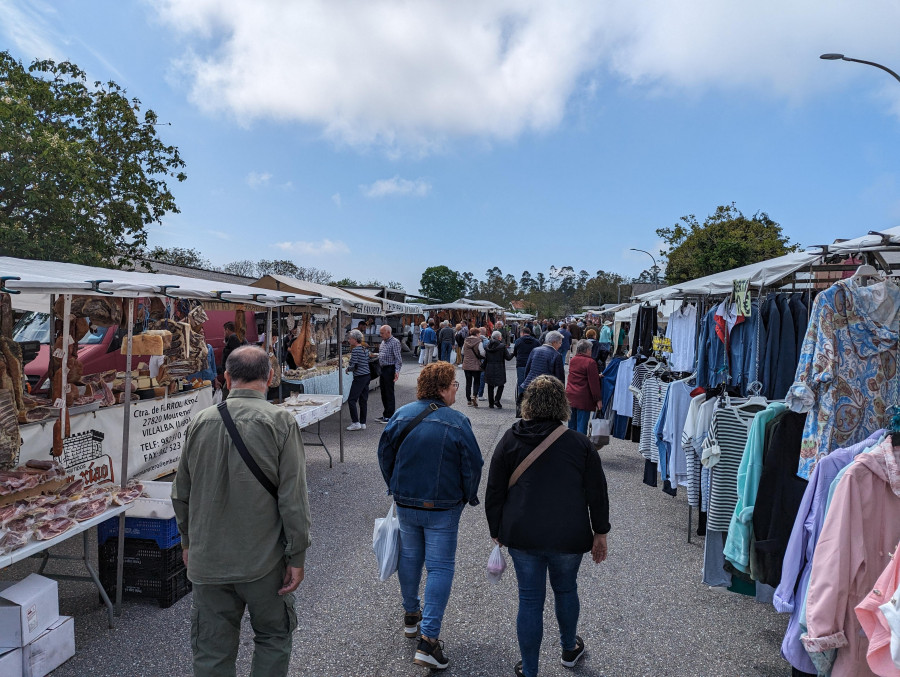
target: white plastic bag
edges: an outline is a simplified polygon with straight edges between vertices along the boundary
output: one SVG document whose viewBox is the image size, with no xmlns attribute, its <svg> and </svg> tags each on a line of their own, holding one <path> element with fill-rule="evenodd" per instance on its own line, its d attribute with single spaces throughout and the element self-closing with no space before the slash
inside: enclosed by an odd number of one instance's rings
<svg viewBox="0 0 900 677">
<path fill-rule="evenodd" d="M 599 418 L 592 412 L 588 428 L 588 435 L 597 450 L 609 444 L 611 433 L 611 420 L 607 418 Z"/>
<path fill-rule="evenodd" d="M 386 581 L 397 571 L 399 551 L 399 520 L 396 514 L 395 506 L 393 502 L 385 518 L 377 518 L 374 525 L 373 536 L 373 548 L 378 564 L 379 580 Z"/>
<path fill-rule="evenodd" d="M 489 557 L 487 568 L 487 579 L 493 584 L 498 584 L 502 577 L 503 572 L 506 570 L 507 566 L 505 559 L 502 553 L 500 545 L 495 545 Z"/>
</svg>

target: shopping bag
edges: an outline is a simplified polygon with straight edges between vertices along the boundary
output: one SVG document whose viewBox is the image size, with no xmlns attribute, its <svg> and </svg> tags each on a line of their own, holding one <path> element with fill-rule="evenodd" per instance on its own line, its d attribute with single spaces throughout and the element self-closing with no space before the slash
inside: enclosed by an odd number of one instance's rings
<svg viewBox="0 0 900 677">
<path fill-rule="evenodd" d="M 379 580 L 385 581 L 393 575 L 397 570 L 399 551 L 399 520 L 396 514 L 395 506 L 393 502 L 385 518 L 377 518 L 374 525 L 373 536 L 373 549 L 378 564 Z"/>
<path fill-rule="evenodd" d="M 487 578 L 492 584 L 496 584 L 500 582 L 503 573 L 506 569 L 507 565 L 499 544 L 495 546 L 489 557 L 487 568 Z"/>
<path fill-rule="evenodd" d="M 597 450 L 609 444 L 610 440 L 612 423 L 610 419 L 597 417 L 592 412 L 589 424 L 589 438 Z"/>
</svg>

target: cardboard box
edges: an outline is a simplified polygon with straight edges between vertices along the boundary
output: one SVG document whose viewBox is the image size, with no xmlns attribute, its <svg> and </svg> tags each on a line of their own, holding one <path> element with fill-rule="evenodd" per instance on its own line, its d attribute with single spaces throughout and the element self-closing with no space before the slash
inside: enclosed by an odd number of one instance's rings
<svg viewBox="0 0 900 677">
<path fill-rule="evenodd" d="M 22 649 L 22 671 L 23 677 L 44 677 L 61 665 L 75 654 L 74 622 L 72 617 L 62 616 L 36 639 Z"/>
<path fill-rule="evenodd" d="M 17 649 L 8 650 L 0 650 L 0 674 L 4 677 L 23 677 L 23 672 L 22 649 Z"/>
<path fill-rule="evenodd" d="M 36 574 L 31 574 L 19 582 L 11 581 L 0 582 L 0 649 L 23 647 L 41 635 L 48 627 L 59 619 L 58 594 L 58 585 L 56 581 Z"/>
</svg>

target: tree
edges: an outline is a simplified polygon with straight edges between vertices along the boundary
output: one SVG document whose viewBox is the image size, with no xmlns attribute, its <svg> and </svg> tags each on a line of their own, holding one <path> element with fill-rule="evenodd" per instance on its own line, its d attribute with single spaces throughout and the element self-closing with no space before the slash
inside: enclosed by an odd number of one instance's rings
<svg viewBox="0 0 900 677">
<path fill-rule="evenodd" d="M 328 271 L 314 267 L 309 267 L 299 266 L 294 276 L 297 279 L 313 282 L 319 284 L 327 285 L 331 284 L 332 275 Z"/>
<path fill-rule="evenodd" d="M 357 287 L 362 286 L 356 281 L 347 277 L 345 277 L 331 283 L 333 286 L 340 287 Z"/>
<path fill-rule="evenodd" d="M 780 256 L 797 249 L 782 232 L 782 228 L 764 212 L 757 212 L 749 219 L 733 204 L 720 206 L 701 225 L 694 214 L 681 217 L 680 222 L 669 228 L 659 228 L 656 232 L 668 245 L 668 249 L 660 253 L 668 259 L 664 276 L 670 285 Z"/>
<path fill-rule="evenodd" d="M 182 248 L 176 247 L 166 248 L 158 246 L 152 249 L 146 254 L 146 258 L 150 260 L 152 267 L 152 262 L 159 262 L 177 266 L 210 269 L 212 265 L 209 260 L 202 256 L 201 251 L 191 248 Z"/>
<path fill-rule="evenodd" d="M 461 274 L 464 284 L 464 296 L 469 297 L 477 296 L 480 288 L 480 282 L 471 272 L 465 272 Z"/>
<path fill-rule="evenodd" d="M 536 288 L 536 284 L 529 271 L 527 270 L 523 272 L 519 282 L 519 287 L 522 294 L 528 294 L 532 292 Z"/>
<path fill-rule="evenodd" d="M 256 272 L 256 264 L 250 260 L 247 259 L 243 260 L 234 261 L 223 266 L 222 271 L 234 275 L 246 277 L 257 277 Z"/>
<path fill-rule="evenodd" d="M 364 286 L 371 287 L 383 287 L 391 289 L 402 290 L 403 286 L 399 281 L 392 280 L 385 282 L 373 278 L 368 281 Z"/>
<path fill-rule="evenodd" d="M 114 82 L 87 84 L 85 72 L 68 61 L 35 60 L 27 69 L 6 51 L 0 53 L 0 251 L 7 255 L 46 260 L 56 260 L 92 265 L 131 264 L 147 244 L 147 225 L 160 222 L 165 213 L 179 212 L 165 179 L 185 180 L 184 164 L 176 147 L 166 145 L 156 136 L 157 115 L 148 108 L 141 117 L 141 101 L 126 98 L 125 91 Z"/>
<path fill-rule="evenodd" d="M 421 276 L 419 293 L 426 297 L 437 299 L 442 302 L 451 302 L 464 296 L 466 292 L 466 282 L 461 274 L 444 265 L 427 267 Z"/>
<path fill-rule="evenodd" d="M 269 260 L 261 259 L 256 264 L 256 272 L 259 277 L 267 275 L 279 275 L 299 279 L 298 275 L 300 270 L 298 266 L 289 260 Z"/>
</svg>

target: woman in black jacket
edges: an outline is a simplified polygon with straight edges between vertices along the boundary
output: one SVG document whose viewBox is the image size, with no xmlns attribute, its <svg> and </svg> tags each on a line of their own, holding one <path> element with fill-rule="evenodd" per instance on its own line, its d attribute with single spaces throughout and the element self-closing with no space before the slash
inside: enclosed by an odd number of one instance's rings
<svg viewBox="0 0 900 677">
<path fill-rule="evenodd" d="M 505 362 L 514 358 L 508 351 L 500 331 L 494 331 L 491 335 L 491 339 L 486 349 L 484 375 L 484 380 L 487 385 L 489 408 L 503 408 L 500 402 L 506 381 L 506 369 Z"/>
<path fill-rule="evenodd" d="M 543 630 L 543 612 L 548 571 L 556 603 L 556 614 L 560 630 L 563 666 L 573 667 L 584 653 L 584 642 L 576 634 L 580 606 L 577 590 L 577 575 L 584 553 L 590 551 L 595 563 L 605 561 L 607 553 L 606 533 L 610 530 L 607 486 L 599 455 L 586 436 L 576 431 L 566 430 L 522 474 L 511 488 L 509 482 L 516 469 L 542 441 L 568 420 L 570 411 L 563 384 L 555 377 L 543 375 L 534 379 L 525 392 L 522 403 L 522 418 L 508 430 L 495 449 L 491 463 L 485 497 L 485 507 L 491 535 L 495 542 L 508 547 L 515 567 L 519 590 L 517 632 L 522 660 L 515 667 L 516 676 L 536 677 Z"/>
</svg>

